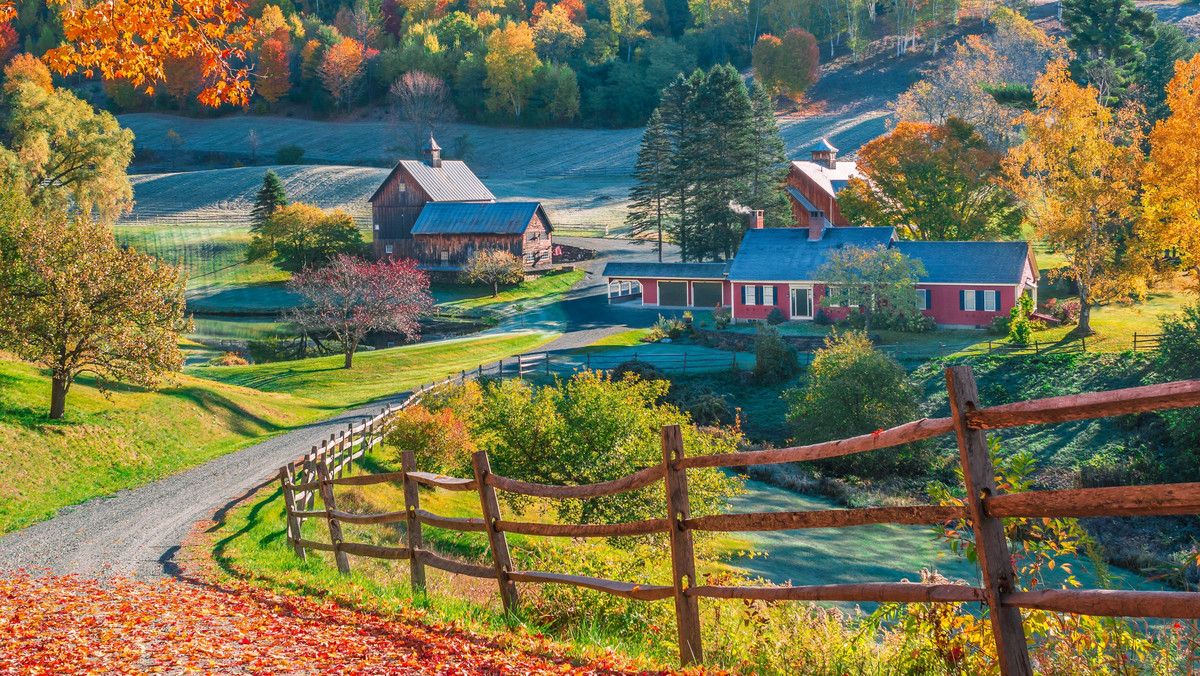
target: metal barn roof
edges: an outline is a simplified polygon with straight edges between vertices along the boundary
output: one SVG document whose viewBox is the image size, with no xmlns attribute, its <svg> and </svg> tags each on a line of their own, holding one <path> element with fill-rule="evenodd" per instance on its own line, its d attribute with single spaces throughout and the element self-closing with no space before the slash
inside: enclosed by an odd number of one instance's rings
<svg viewBox="0 0 1200 676">
<path fill-rule="evenodd" d="M 460 202 L 432 202 L 425 205 L 413 226 L 412 234 L 523 234 L 538 211 L 545 215 L 539 202 L 502 202 L 482 203 Z"/>
<path fill-rule="evenodd" d="M 420 160 L 400 160 L 388 178 L 402 167 L 429 197 L 432 202 L 493 202 L 496 198 L 467 166 L 464 162 L 457 160 L 442 160 L 439 167 L 433 167 Z M 379 197 L 383 187 L 389 181 L 385 180 L 368 201 L 373 202 Z"/>
</svg>

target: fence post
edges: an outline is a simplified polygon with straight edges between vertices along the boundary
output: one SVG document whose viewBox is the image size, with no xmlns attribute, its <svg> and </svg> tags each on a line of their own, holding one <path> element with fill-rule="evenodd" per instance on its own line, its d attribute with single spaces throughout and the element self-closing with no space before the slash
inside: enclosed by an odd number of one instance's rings
<svg viewBox="0 0 1200 676">
<path fill-rule="evenodd" d="M 460 375 L 460 385 L 461 385 L 465 384 L 466 375 L 465 374 L 465 369 L 462 369 Z"/>
<path fill-rule="evenodd" d="M 551 373 L 550 362 L 550 356 L 548 351 L 544 353 L 545 365 L 545 375 L 549 377 Z"/>
<path fill-rule="evenodd" d="M 591 370 L 591 354 L 589 351 L 586 356 L 586 366 L 588 370 Z"/>
<path fill-rule="evenodd" d="M 301 537 L 301 521 L 293 514 L 296 509 L 295 494 L 290 485 L 295 483 L 294 476 L 295 463 L 291 462 L 280 470 L 280 476 L 287 514 L 287 533 L 295 554 L 302 561 L 306 561 L 306 551 L 298 542 Z"/>
<path fill-rule="evenodd" d="M 1087 350 L 1086 345 L 1086 338 L 1085 336 L 1081 336 L 1080 341 L 1081 339 L 1081 345 L 1082 351 L 1086 353 Z"/>
<path fill-rule="evenodd" d="M 682 372 L 686 377 L 687 371 L 687 352 L 684 350 L 682 360 Z"/>
<path fill-rule="evenodd" d="M 995 475 L 988 451 L 985 431 L 968 429 L 966 418 L 968 412 L 981 408 L 972 369 L 968 366 L 957 366 L 946 369 L 947 390 L 961 457 L 967 505 L 974 530 L 977 554 L 1000 666 L 1002 676 L 1033 676 L 1019 608 L 1002 605 L 1003 596 L 1015 591 L 1013 563 L 1007 546 L 1002 519 L 987 516 L 983 507 L 983 499 L 996 493 Z"/>
<path fill-rule="evenodd" d="M 313 445 L 311 449 L 310 453 L 305 459 L 304 463 L 306 483 L 317 480 L 316 458 L 321 451 L 318 446 Z M 315 501 L 316 491 L 312 490 L 306 491 L 303 507 L 305 511 L 312 510 L 315 505 Z M 321 448 L 325 445 L 323 442 Z"/>
<path fill-rule="evenodd" d="M 1035 340 L 1033 344 L 1034 344 L 1035 351 L 1035 355 L 1040 355 L 1040 349 L 1038 341 Z"/>
<path fill-rule="evenodd" d="M 681 665 L 685 666 L 703 660 L 698 598 L 686 593 L 696 586 L 693 540 L 691 532 L 683 527 L 682 521 L 690 517 L 690 506 L 686 469 L 675 469 L 675 461 L 684 457 L 684 450 L 680 427 L 676 425 L 668 425 L 661 428 L 666 495 L 668 512 L 672 575 Z"/>
<path fill-rule="evenodd" d="M 500 520 L 499 504 L 494 488 L 485 483 L 486 477 L 491 474 L 490 464 L 486 451 L 479 451 L 473 454 L 473 464 L 476 484 L 481 503 L 482 516 L 485 522 L 503 608 L 506 613 L 514 613 L 519 602 L 515 585 L 507 576 L 512 570 L 510 554 L 505 533 L 496 529 L 496 522 Z"/>
<path fill-rule="evenodd" d="M 328 482 L 331 478 L 327 462 L 327 455 L 317 460 L 319 488 L 326 512 L 331 542 L 334 548 L 334 556 L 339 572 L 343 574 L 350 574 L 350 569 L 347 555 L 340 549 L 343 538 L 340 522 L 332 515 L 332 511 L 336 509 L 336 503 L 333 491 L 333 486 Z"/>
<path fill-rule="evenodd" d="M 408 473 L 416 470 L 415 457 L 412 451 L 404 451 L 402 455 L 402 468 L 404 472 L 403 488 L 407 518 L 407 545 L 409 549 L 410 577 L 413 592 L 425 592 L 425 571 L 424 564 L 417 558 L 417 550 L 422 547 L 422 535 L 421 524 L 417 517 L 416 511 L 419 507 L 419 495 L 417 482 L 408 478 Z"/>
</svg>

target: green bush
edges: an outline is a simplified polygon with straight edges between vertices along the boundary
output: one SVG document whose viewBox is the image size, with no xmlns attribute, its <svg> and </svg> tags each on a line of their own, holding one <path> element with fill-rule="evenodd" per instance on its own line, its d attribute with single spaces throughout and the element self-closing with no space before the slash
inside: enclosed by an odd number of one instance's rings
<svg viewBox="0 0 1200 676">
<path fill-rule="evenodd" d="M 1034 301 L 1029 294 L 1022 294 L 1015 305 L 1010 311 L 1010 317 L 1008 335 L 1009 341 L 1016 345 L 1026 345 L 1030 342 L 1033 329 L 1033 321 L 1029 316 L 1035 309 Z"/>
<path fill-rule="evenodd" d="M 305 148 L 294 144 L 287 144 L 278 148 L 276 152 L 276 163 L 282 165 L 293 165 L 301 163 L 305 154 Z"/>
<path fill-rule="evenodd" d="M 612 381 L 621 381 L 630 375 L 635 375 L 638 379 L 647 381 L 656 380 L 662 380 L 667 377 L 654 366 L 648 362 L 635 359 L 623 362 L 611 370 L 609 377 Z"/>
<path fill-rule="evenodd" d="M 755 364 L 753 375 L 756 380 L 762 383 L 773 383 L 784 382 L 800 372 L 799 356 L 793 348 L 784 343 L 775 327 L 768 325 L 758 325 L 755 343 Z"/>
<path fill-rule="evenodd" d="M 1184 307 L 1179 314 L 1164 316 L 1160 321 L 1160 334 L 1158 346 L 1154 358 L 1154 363 L 1159 379 L 1166 381 L 1200 378 L 1200 303 L 1193 303 Z M 1174 481 L 1194 481 L 1200 479 L 1200 411 L 1194 407 L 1162 412 L 1177 450 L 1168 461 L 1169 469 L 1178 472 Z"/>
<path fill-rule="evenodd" d="M 714 328 L 718 330 L 722 330 L 726 328 L 731 319 L 731 311 L 729 307 L 719 306 L 713 310 Z"/>
<path fill-rule="evenodd" d="M 782 312 L 779 307 L 773 307 L 768 314 L 766 321 L 771 325 L 778 325 L 784 323 L 784 317 Z"/>
<path fill-rule="evenodd" d="M 810 367 L 806 386 L 784 394 L 789 401 L 788 421 L 792 425 L 796 441 L 803 444 L 825 442 L 869 433 L 918 419 L 919 390 L 909 383 L 904 368 L 892 358 L 875 349 L 865 333 L 859 331 L 829 335 L 823 349 L 817 351 Z M 868 478 L 891 478 L 897 475 L 920 476 L 930 472 L 934 456 L 930 444 L 915 443 L 893 448 L 823 461 L 817 465 L 828 471 Z"/>
</svg>

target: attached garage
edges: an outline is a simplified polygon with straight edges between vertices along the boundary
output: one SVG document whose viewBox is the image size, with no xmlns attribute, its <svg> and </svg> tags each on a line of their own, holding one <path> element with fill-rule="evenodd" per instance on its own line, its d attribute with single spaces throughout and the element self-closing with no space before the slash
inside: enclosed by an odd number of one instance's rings
<svg viewBox="0 0 1200 676">
<path fill-rule="evenodd" d="M 686 307 L 689 305 L 688 300 L 688 282 L 684 281 L 658 281 L 658 305 L 670 307 Z"/>
<path fill-rule="evenodd" d="M 693 290 L 692 306 L 700 308 L 714 308 L 724 304 L 722 290 L 723 286 L 723 282 L 701 282 L 697 281 L 692 283 Z"/>
</svg>

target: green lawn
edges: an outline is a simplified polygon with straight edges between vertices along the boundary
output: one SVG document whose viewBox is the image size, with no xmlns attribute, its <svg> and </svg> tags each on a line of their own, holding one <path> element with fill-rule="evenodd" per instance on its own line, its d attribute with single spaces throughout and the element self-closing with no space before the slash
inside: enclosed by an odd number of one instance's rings
<svg viewBox="0 0 1200 676">
<path fill-rule="evenodd" d="M 445 307 L 465 311 L 485 309 L 495 309 L 491 306 L 505 305 L 519 302 L 527 307 L 547 302 L 564 293 L 584 277 L 584 270 L 578 269 L 570 272 L 554 271 L 531 280 L 524 281 L 512 287 L 502 288 L 496 297 L 492 297 L 490 288 L 483 285 L 434 285 L 431 290 L 437 303 Z"/>
<path fill-rule="evenodd" d="M 45 417 L 49 396 L 49 380 L 44 372 L 25 364 L 0 359 L 0 433 L 8 461 L 0 464 L 0 534 L 52 516 L 57 509 L 166 476 L 285 431 L 478 364 L 534 348 L 553 336 L 529 333 L 485 337 L 401 347 L 358 355 L 353 371 L 340 369 L 341 357 L 247 367 L 189 368 L 155 393 L 121 385 L 106 399 L 89 379 L 81 379 L 69 393 L 66 419 L 52 422 Z"/>
</svg>

